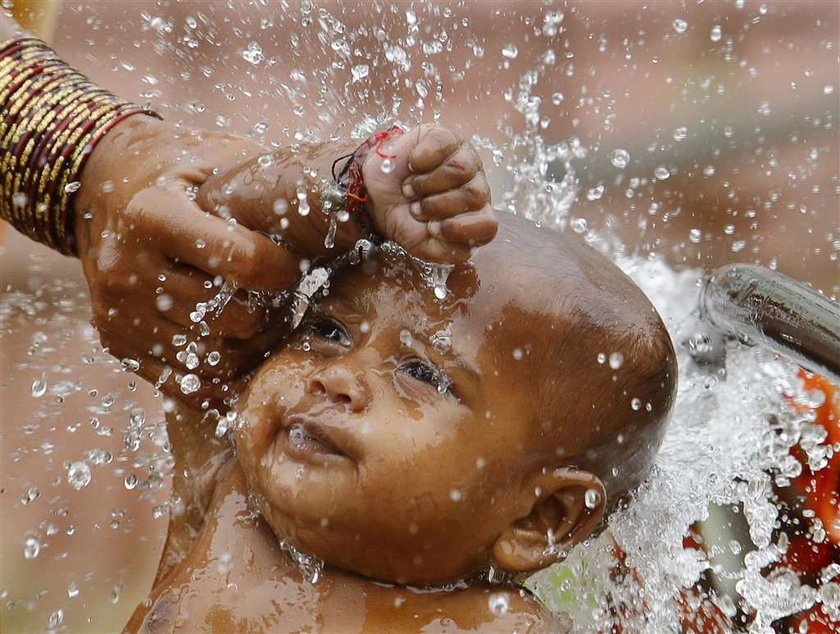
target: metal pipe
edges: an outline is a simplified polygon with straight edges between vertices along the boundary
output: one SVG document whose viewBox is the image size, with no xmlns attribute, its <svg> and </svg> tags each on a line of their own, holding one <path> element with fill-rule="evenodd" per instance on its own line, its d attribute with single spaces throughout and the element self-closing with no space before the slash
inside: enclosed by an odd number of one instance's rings
<svg viewBox="0 0 840 634">
<path fill-rule="evenodd" d="M 776 272 L 755 265 L 735 264 L 718 268 L 707 281 L 700 296 L 700 315 L 716 329 L 754 345 L 764 345 L 786 355 L 806 369 L 827 377 L 840 384 L 840 305 L 798 281 Z"/>
</svg>

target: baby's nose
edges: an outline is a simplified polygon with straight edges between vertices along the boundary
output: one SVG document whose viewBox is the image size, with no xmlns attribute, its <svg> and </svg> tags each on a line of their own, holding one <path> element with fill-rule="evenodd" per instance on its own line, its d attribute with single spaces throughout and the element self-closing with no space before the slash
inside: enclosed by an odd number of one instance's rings
<svg viewBox="0 0 840 634">
<path fill-rule="evenodd" d="M 309 389 L 312 394 L 324 394 L 333 402 L 348 405 L 353 412 L 361 412 L 367 407 L 370 400 L 370 391 L 364 379 L 363 373 L 336 365 L 332 365 L 318 371 L 310 378 Z"/>
</svg>

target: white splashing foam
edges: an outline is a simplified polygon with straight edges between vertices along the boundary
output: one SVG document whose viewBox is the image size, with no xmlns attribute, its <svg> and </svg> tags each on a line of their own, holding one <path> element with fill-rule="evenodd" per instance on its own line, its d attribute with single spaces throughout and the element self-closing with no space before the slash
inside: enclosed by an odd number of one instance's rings
<svg viewBox="0 0 840 634">
<path fill-rule="evenodd" d="M 680 632 L 679 613 L 673 599 L 681 589 L 690 588 L 711 565 L 704 551 L 683 547 L 683 538 L 693 523 L 707 519 L 710 504 L 739 506 L 749 526 L 750 542 L 744 567 L 737 572 L 739 600 L 754 616 L 749 631 L 763 632 L 774 620 L 814 605 L 818 590 L 801 584 L 794 574 L 765 579 L 760 570 L 783 556 L 787 539 L 772 532 L 779 510 L 772 500 L 771 474 L 780 472 L 793 444 L 816 429 L 807 413 L 791 407 L 790 398 L 800 398 L 805 392 L 794 366 L 765 350 L 728 343 L 724 370 L 698 368 L 684 347 L 677 346 L 681 380 L 674 411 L 652 474 L 629 507 L 613 515 L 606 531 L 590 542 L 575 548 L 564 563 L 537 575 L 529 582 L 554 610 L 569 614 L 579 632 L 608 631 L 620 618 L 625 632 Z M 676 333 L 692 322 L 700 271 L 675 272 L 659 262 L 625 261 L 620 264 L 646 292 L 660 312 L 676 342 Z M 614 543 L 627 554 L 626 564 L 637 571 L 619 580 L 610 577 L 615 564 Z M 607 605 L 627 607 L 624 617 L 615 617 L 618 611 L 605 609 Z M 780 440 L 779 429 L 784 429 L 786 441 Z"/>
</svg>

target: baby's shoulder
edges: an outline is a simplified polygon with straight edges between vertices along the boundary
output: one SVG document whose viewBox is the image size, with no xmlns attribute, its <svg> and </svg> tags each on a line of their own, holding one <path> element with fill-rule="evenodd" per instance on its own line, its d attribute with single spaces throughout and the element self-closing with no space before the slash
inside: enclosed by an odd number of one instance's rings
<svg viewBox="0 0 840 634">
<path fill-rule="evenodd" d="M 382 632 L 433 632 L 441 634 L 469 633 L 474 634 L 497 634 L 501 632 L 515 632 L 521 634 L 562 634 L 570 629 L 562 621 L 543 606 L 541 602 L 526 591 L 513 587 L 474 586 L 468 589 L 449 593 L 415 594 L 408 590 L 393 591 L 385 597 L 386 601 L 378 602 L 369 592 L 367 618 L 364 630 L 366 634 Z"/>
</svg>

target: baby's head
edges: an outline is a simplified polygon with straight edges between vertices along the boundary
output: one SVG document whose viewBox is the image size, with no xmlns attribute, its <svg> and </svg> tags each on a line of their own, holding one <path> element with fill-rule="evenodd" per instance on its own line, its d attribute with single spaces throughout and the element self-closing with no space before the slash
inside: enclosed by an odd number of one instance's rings
<svg viewBox="0 0 840 634">
<path fill-rule="evenodd" d="M 590 534 L 619 499 L 646 476 L 658 447 L 676 387 L 675 355 L 665 327 L 644 294 L 610 262 L 577 239 L 504 215 L 496 241 L 478 250 L 471 263 L 458 266 L 449 277 L 447 298 L 438 300 L 414 265 L 405 259 L 378 255 L 370 262 L 341 271 L 293 339 L 269 358 L 255 375 L 240 405 L 241 426 L 236 435 L 238 455 L 261 511 L 274 530 L 298 547 L 336 566 L 374 578 L 409 583 L 441 583 L 469 575 L 489 565 L 512 572 L 535 571 L 561 558 L 564 551 Z"/>
</svg>

